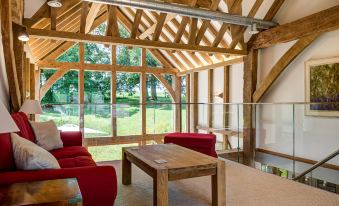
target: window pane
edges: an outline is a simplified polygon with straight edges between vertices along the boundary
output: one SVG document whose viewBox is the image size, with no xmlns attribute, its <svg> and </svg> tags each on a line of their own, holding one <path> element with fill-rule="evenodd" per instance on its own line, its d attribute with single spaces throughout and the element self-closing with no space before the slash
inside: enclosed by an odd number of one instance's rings
<svg viewBox="0 0 339 206">
<path fill-rule="evenodd" d="M 84 89 L 85 91 L 84 120 L 84 129 L 86 138 L 112 136 L 111 101 L 111 73 L 107 72 L 95 72 L 85 71 L 85 85 Z"/>
<path fill-rule="evenodd" d="M 117 103 L 116 107 L 117 123 L 117 132 L 118 136 L 137 135 L 141 134 L 141 112 L 139 103 L 140 101 L 140 75 L 135 73 L 117 73 Z"/>
<path fill-rule="evenodd" d="M 76 44 L 69 49 L 62 55 L 58 58 L 57 59 L 56 61 L 59 62 L 79 62 L 79 45 L 78 43 Z"/>
<path fill-rule="evenodd" d="M 141 66 L 141 50 L 142 49 L 133 47 L 134 48 L 130 48 L 126 46 L 123 46 L 119 45 L 121 46 L 117 46 L 117 63 L 118 65 L 129 66 Z"/>
<path fill-rule="evenodd" d="M 85 43 L 84 46 L 84 55 L 85 63 L 94 64 L 111 64 L 111 49 L 110 45 L 108 48 L 107 46 L 103 44 L 91 43 Z"/>
</svg>

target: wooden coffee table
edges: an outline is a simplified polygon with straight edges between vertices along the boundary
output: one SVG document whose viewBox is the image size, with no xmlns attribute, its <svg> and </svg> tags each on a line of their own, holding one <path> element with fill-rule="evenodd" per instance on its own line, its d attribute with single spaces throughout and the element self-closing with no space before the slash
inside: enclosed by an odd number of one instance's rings
<svg viewBox="0 0 339 206">
<path fill-rule="evenodd" d="M 69 179 L 62 179 L 41 181 L 20 183 L 5 186 L 5 185 L 0 186 L 0 203 L 2 202 L 4 206 L 25 205 L 64 206 L 78 206 L 82 205 L 82 198 L 78 183 L 74 177 Z"/>
<path fill-rule="evenodd" d="M 122 177 L 122 183 L 125 185 L 131 185 L 131 163 L 133 163 L 153 178 L 153 184 L 154 188 L 153 197 L 153 205 L 162 206 L 168 206 L 168 181 L 211 175 L 212 189 L 212 206 L 226 206 L 225 177 L 225 162 L 198 152 L 173 144 L 160 144 L 158 145 L 151 145 L 136 147 L 123 148 Z M 157 163 L 156 160 L 163 160 L 168 161 L 165 163 Z"/>
</svg>

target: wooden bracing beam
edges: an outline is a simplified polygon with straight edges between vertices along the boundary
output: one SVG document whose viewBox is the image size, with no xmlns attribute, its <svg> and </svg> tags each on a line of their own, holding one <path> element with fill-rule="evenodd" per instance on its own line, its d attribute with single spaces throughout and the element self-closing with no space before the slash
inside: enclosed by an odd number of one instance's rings
<svg viewBox="0 0 339 206">
<path fill-rule="evenodd" d="M 145 39 L 151 35 L 152 34 L 153 34 L 157 26 L 157 23 L 154 23 L 153 25 L 148 28 L 142 33 L 139 36 L 140 39 Z M 168 14 L 166 17 L 164 24 L 166 24 L 176 17 L 178 15 L 176 14 Z"/>
<path fill-rule="evenodd" d="M 175 92 L 171 85 L 168 82 L 161 74 L 153 74 L 162 84 L 165 88 L 169 94 L 172 100 L 172 102 L 173 102 L 177 103 L 175 97 Z"/>
<path fill-rule="evenodd" d="M 141 19 L 143 12 L 143 10 L 139 9 L 138 8 L 134 17 L 134 20 L 133 25 L 131 31 L 130 38 L 135 39 L 138 31 L 138 29 Z"/>
<path fill-rule="evenodd" d="M 203 20 L 202 24 L 197 34 L 195 42 L 196 45 L 199 45 L 201 41 L 204 36 L 207 29 L 208 29 L 208 25 L 209 26 L 211 21 L 209 20 Z M 212 1 L 211 5 L 209 9 L 212 11 L 216 11 L 218 8 L 218 6 L 220 2 L 220 0 L 212 0 Z"/>
<path fill-rule="evenodd" d="M 217 35 L 212 44 L 213 47 L 217 47 L 223 38 L 225 33 L 228 29 L 229 26 L 230 28 L 230 25 L 226 23 L 223 23 Z M 241 6 L 242 0 L 234 0 L 233 2 L 228 4 L 229 8 L 229 13 L 239 13 L 239 10 L 241 13 Z"/>
<path fill-rule="evenodd" d="M 82 6 L 81 12 L 80 23 L 80 33 L 85 33 L 86 27 L 86 23 L 88 12 L 89 6 L 89 2 L 85 1 L 83 1 Z"/>
<path fill-rule="evenodd" d="M 316 13 L 302 18 L 292 22 L 282 25 L 276 27 L 259 33 L 256 38 L 250 45 L 255 49 L 260 48 L 264 48 L 269 47 L 276 44 L 291 41 L 307 36 L 335 30 L 339 28 L 339 5 Z"/>
<path fill-rule="evenodd" d="M 88 13 L 86 20 L 85 33 L 87 33 L 91 30 L 93 23 L 95 20 L 99 12 L 102 5 L 103 4 L 96 3 L 92 3 L 91 7 Z"/>
<path fill-rule="evenodd" d="M 245 55 L 248 53 L 243 50 L 230 49 L 224 48 L 220 48 L 204 46 L 192 45 L 182 44 L 166 42 L 158 42 L 146 40 L 132 39 L 127 39 L 112 37 L 105 36 L 84 34 L 68 32 L 58 31 L 53 31 L 37 29 L 28 28 L 27 31 L 32 38 L 36 38 L 57 40 L 68 41 L 94 43 L 99 43 L 115 45 L 119 45 L 134 46 L 144 48 L 151 48 L 169 50 L 179 50 L 195 52 L 200 52 L 217 53 L 233 55 Z"/>
<path fill-rule="evenodd" d="M 119 32 L 117 16 L 117 7 L 115 6 L 110 5 L 109 7 L 108 16 L 108 20 L 106 32 L 106 36 L 120 37 L 119 36 Z"/>
<path fill-rule="evenodd" d="M 299 40 L 283 55 L 273 67 L 270 71 L 266 78 L 262 81 L 260 85 L 253 95 L 253 102 L 259 102 L 263 96 L 269 89 L 280 75 L 296 57 L 302 53 L 320 34 L 316 34 L 318 33 L 312 35 L 304 37 Z"/>
<path fill-rule="evenodd" d="M 48 91 L 53 85 L 56 81 L 63 77 L 70 69 L 71 68 L 62 68 L 58 70 L 45 82 L 45 84 L 41 86 L 40 93 L 40 102 L 42 99 Z"/>
</svg>

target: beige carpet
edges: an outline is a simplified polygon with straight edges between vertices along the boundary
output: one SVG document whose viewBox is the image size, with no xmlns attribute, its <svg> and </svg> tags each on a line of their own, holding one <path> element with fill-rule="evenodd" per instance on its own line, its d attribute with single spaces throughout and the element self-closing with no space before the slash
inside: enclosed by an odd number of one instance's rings
<svg viewBox="0 0 339 206">
<path fill-rule="evenodd" d="M 228 206 L 247 206 L 251 205 L 255 206 L 276 205 L 315 206 L 339 206 L 339 195 L 334 194 L 314 188 L 269 174 L 261 172 L 255 169 L 234 162 L 226 161 L 226 197 Z M 151 178 L 137 167 L 133 165 L 132 174 L 132 185 L 128 186 L 121 185 L 121 161 L 106 163 L 100 165 L 107 164 L 113 165 L 117 171 L 119 184 L 118 187 L 119 190 L 116 202 L 116 206 L 151 206 L 153 198 L 153 183 Z M 169 205 L 182 206 L 200 206 L 211 205 L 211 190 L 210 177 L 195 178 L 170 182 L 169 187 Z"/>
</svg>

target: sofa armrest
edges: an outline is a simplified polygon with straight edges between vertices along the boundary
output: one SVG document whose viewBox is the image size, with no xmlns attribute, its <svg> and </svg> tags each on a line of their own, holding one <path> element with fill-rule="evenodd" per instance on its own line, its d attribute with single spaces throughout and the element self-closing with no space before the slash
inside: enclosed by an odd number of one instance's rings
<svg viewBox="0 0 339 206">
<path fill-rule="evenodd" d="M 62 139 L 64 147 L 65 146 L 82 146 L 82 133 L 79 131 L 74 132 L 70 132 L 66 131 L 68 132 L 60 132 L 61 139 Z"/>
<path fill-rule="evenodd" d="M 99 166 L 97 167 L 82 167 L 74 168 L 54 169 L 30 171 L 22 171 L 6 172 L 0 173 L 0 185 L 5 185 L 24 182 L 38 181 L 58 179 L 71 178 L 77 178 L 78 182 L 83 198 L 83 205 L 95 205 L 99 203 L 104 206 L 110 206 L 114 205 L 114 201 L 116 197 L 117 193 L 117 180 L 116 173 L 114 168 L 110 166 Z"/>
</svg>

